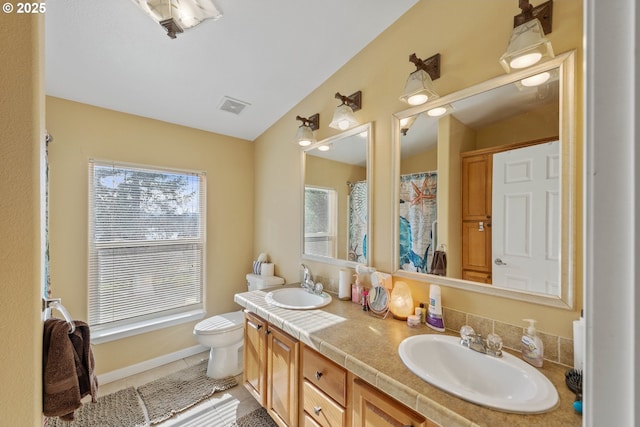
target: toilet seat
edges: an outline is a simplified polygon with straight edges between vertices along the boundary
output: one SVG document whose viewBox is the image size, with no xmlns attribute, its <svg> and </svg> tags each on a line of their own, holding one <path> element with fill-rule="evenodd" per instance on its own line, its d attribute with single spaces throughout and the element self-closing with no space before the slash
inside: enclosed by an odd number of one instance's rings
<svg viewBox="0 0 640 427">
<path fill-rule="evenodd" d="M 201 335 L 212 335 L 224 333 L 243 328 L 244 324 L 244 314 L 242 310 L 234 312 L 217 315 L 203 320 L 195 325 L 194 332 Z"/>
</svg>

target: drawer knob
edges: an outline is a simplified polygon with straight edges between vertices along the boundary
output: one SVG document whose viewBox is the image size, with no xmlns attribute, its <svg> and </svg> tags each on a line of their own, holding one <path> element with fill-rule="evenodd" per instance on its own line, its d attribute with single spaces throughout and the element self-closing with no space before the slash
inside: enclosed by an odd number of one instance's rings
<svg viewBox="0 0 640 427">
<path fill-rule="evenodd" d="M 313 409 L 314 412 L 317 417 L 320 413 L 322 409 L 321 407 L 315 406 Z"/>
<path fill-rule="evenodd" d="M 323 372 L 317 371 L 316 370 L 315 376 L 316 380 L 320 380 L 323 374 L 321 373 Z"/>
</svg>

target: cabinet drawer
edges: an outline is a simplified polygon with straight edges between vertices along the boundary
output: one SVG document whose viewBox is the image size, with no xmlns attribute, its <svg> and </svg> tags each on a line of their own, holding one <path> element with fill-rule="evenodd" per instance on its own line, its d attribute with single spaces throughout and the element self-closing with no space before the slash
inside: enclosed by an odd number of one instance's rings
<svg viewBox="0 0 640 427">
<path fill-rule="evenodd" d="M 303 427 L 322 427 L 317 423 L 306 413 L 304 413 L 303 423 Z"/>
<path fill-rule="evenodd" d="M 347 375 L 346 370 L 313 350 L 305 346 L 303 349 L 303 377 L 313 384 L 341 405 L 346 407 L 346 391 Z"/>
<path fill-rule="evenodd" d="M 308 381 L 305 380 L 303 386 L 303 405 L 305 414 L 322 427 L 343 427 L 346 422 L 346 412 L 344 408 L 331 399 Z"/>
</svg>

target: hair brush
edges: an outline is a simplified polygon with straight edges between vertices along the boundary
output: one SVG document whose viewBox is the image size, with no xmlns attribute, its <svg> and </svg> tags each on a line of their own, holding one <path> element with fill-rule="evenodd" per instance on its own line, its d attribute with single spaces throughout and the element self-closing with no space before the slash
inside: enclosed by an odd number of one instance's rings
<svg viewBox="0 0 640 427">
<path fill-rule="evenodd" d="M 582 370 L 570 369 L 565 372 L 565 381 L 569 389 L 576 394 L 576 399 L 573 405 L 574 409 L 580 414 L 582 414 Z"/>
</svg>

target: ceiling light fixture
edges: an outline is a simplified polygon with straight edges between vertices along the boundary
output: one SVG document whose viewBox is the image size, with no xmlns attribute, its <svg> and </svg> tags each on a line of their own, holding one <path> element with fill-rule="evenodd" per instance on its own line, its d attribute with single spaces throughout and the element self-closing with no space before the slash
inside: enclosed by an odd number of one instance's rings
<svg viewBox="0 0 640 427">
<path fill-rule="evenodd" d="M 299 145 L 304 147 L 310 145 L 316 141 L 314 136 L 313 131 L 319 129 L 319 114 L 317 113 L 307 118 L 305 118 L 300 116 L 296 116 L 296 120 L 303 122 L 299 127 L 296 135 L 295 140 Z"/>
<path fill-rule="evenodd" d="M 213 0 L 131 0 L 155 21 L 159 23 L 166 30 L 169 37 L 175 39 L 177 34 L 181 33 L 185 30 L 193 27 L 208 19 L 218 20 L 222 15 L 220 9 L 214 4 Z"/>
<path fill-rule="evenodd" d="M 335 98 L 341 100 L 342 103 L 337 107 L 334 113 L 333 118 L 329 126 L 329 127 L 340 130 L 346 130 L 359 124 L 355 117 L 354 112 L 360 110 L 362 106 L 362 91 L 358 91 L 348 96 L 341 95 L 338 91 L 335 95 Z"/>
<path fill-rule="evenodd" d="M 437 98 L 438 96 L 433 87 L 433 80 L 440 78 L 440 53 L 437 54 L 424 60 L 422 60 L 414 53 L 409 56 L 409 61 L 416 66 L 416 70 L 410 74 L 406 82 L 403 94 L 399 99 L 413 106 L 423 104 L 431 99 Z"/>
<path fill-rule="evenodd" d="M 550 0 L 535 7 L 530 4 L 528 0 L 519 0 L 519 6 L 522 12 L 514 17 L 514 28 L 511 34 L 506 52 L 500 57 L 499 62 L 508 74 L 514 69 L 520 69 L 528 67 L 537 63 L 546 57 L 553 58 L 554 54 L 551 42 L 544 36 L 552 31 L 552 20 L 553 2 Z"/>
</svg>

